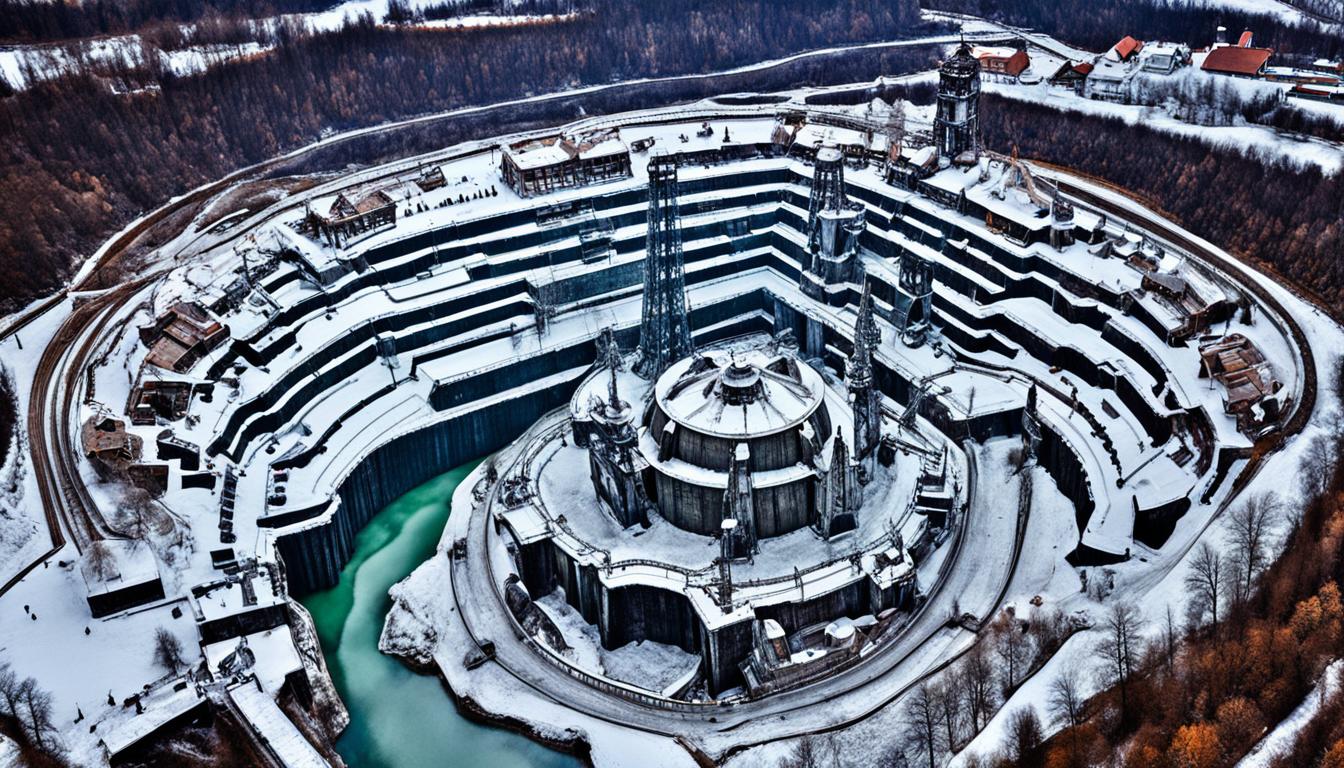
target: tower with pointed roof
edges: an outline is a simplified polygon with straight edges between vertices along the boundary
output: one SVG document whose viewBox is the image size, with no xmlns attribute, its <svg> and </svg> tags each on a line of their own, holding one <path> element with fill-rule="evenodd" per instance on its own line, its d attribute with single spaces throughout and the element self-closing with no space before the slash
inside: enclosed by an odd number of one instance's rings
<svg viewBox="0 0 1344 768">
<path fill-rule="evenodd" d="M 865 280 L 855 323 L 853 351 L 846 366 L 846 376 L 853 415 L 854 456 L 861 466 L 860 478 L 865 483 L 872 475 L 877 448 L 881 437 L 881 394 L 876 385 L 874 371 L 874 355 L 881 342 L 881 334 L 874 317 L 870 283 Z"/>
<path fill-rule="evenodd" d="M 857 514 L 862 501 L 862 488 L 858 478 L 858 467 L 851 459 L 848 447 L 841 432 L 837 431 L 832 441 L 832 449 L 829 463 L 820 474 L 818 482 L 817 503 L 818 510 L 817 531 L 826 539 L 857 528 Z"/>
<path fill-rule="evenodd" d="M 594 396 L 589 408 L 591 426 L 587 443 L 591 479 L 598 496 L 616 521 L 624 527 L 647 522 L 647 511 L 652 506 L 644 487 L 641 472 L 643 465 L 637 449 L 637 435 L 634 425 L 634 408 L 620 396 L 617 374 L 623 366 L 620 353 L 611 330 L 604 332 L 605 344 L 597 363 L 605 369 L 608 376 L 606 398 Z"/>
</svg>

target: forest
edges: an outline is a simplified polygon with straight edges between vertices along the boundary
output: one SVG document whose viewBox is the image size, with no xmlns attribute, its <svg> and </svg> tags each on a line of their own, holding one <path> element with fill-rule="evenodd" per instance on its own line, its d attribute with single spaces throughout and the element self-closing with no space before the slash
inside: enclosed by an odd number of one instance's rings
<svg viewBox="0 0 1344 768">
<path fill-rule="evenodd" d="M 1190 230 L 1266 270 L 1282 275 L 1339 317 L 1344 295 L 1344 267 L 1338 256 L 1344 249 L 1344 177 L 1327 175 L 1317 165 L 1298 166 L 1280 157 L 1216 148 L 1194 138 L 1180 137 L 1140 125 L 1129 125 L 1118 119 L 1062 112 L 1035 104 L 988 95 L 982 97 L 982 132 L 986 146 L 1009 153 L 1015 146 L 1024 157 L 1043 160 L 1135 191 Z"/>
<path fill-rule="evenodd" d="M 147 26 L 168 22 L 187 23 L 210 17 L 261 18 L 287 13 L 319 11 L 335 5 L 337 0 L 85 0 L 75 3 L 38 0 L 0 0 L 0 40 L 7 43 L 49 41 L 136 32 Z"/>
<path fill-rule="evenodd" d="M 86 73 L 44 82 L 0 101 L 0 196 L 11 204 L 0 224 L 0 302 L 28 299 L 55 288 L 77 259 L 135 215 L 207 181 L 318 138 L 323 132 L 371 125 L 405 117 L 619 79 L 712 71 L 813 48 L 912 36 L 921 32 L 914 1 L 842 0 L 819 12 L 809 0 L 722 0 L 712 3 L 681 0 L 653 3 L 600 0 L 594 12 L 559 22 L 474 30 L 431 30 L 380 26 L 368 17 L 335 33 L 283 38 L 272 54 L 212 68 L 201 75 L 184 78 L 141 71 Z"/>
</svg>

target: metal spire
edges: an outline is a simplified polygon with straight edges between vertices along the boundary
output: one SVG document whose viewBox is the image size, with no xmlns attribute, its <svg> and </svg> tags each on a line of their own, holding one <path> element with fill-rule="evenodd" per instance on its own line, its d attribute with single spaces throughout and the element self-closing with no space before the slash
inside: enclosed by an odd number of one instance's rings
<svg viewBox="0 0 1344 768">
<path fill-rule="evenodd" d="M 870 387 L 873 379 L 872 361 L 874 352 L 881 341 L 881 333 L 874 320 L 872 305 L 871 288 L 869 282 L 865 279 L 859 305 L 854 334 L 854 350 L 848 361 L 846 376 L 851 390 Z"/>
<path fill-rule="evenodd" d="M 648 165 L 649 181 L 648 228 L 646 243 L 642 320 L 636 372 L 649 379 L 655 379 L 673 362 L 692 353 L 692 343 L 686 306 L 684 264 L 677 197 L 677 165 L 674 157 L 657 155 Z"/>
</svg>

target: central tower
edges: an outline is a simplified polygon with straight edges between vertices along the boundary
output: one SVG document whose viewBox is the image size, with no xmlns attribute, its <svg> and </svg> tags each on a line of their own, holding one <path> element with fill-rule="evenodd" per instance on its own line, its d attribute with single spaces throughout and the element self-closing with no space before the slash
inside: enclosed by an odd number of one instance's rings
<svg viewBox="0 0 1344 768">
<path fill-rule="evenodd" d="M 640 376 L 656 380 L 671 363 L 688 356 L 693 351 L 685 298 L 684 263 L 677 196 L 677 163 L 672 156 L 655 156 L 648 165 L 649 193 L 642 315 L 638 362 L 634 369 Z"/>
</svg>

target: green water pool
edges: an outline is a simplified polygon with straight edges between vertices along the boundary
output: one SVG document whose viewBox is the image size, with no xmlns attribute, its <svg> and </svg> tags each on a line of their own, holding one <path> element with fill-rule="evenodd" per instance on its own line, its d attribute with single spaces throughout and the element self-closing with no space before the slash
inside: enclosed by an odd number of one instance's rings
<svg viewBox="0 0 1344 768">
<path fill-rule="evenodd" d="M 438 677 L 416 674 L 397 660 L 378 652 L 377 643 L 391 602 L 387 591 L 433 553 L 448 518 L 452 492 L 475 466 L 475 462 L 449 471 L 403 495 L 374 517 L 357 537 L 355 550 L 336 587 L 300 600 L 312 614 L 332 677 L 351 714 L 352 722 L 335 746 L 353 768 L 576 768 L 578 760 L 539 745 L 518 734 L 474 723 L 461 716 Z"/>
</svg>

